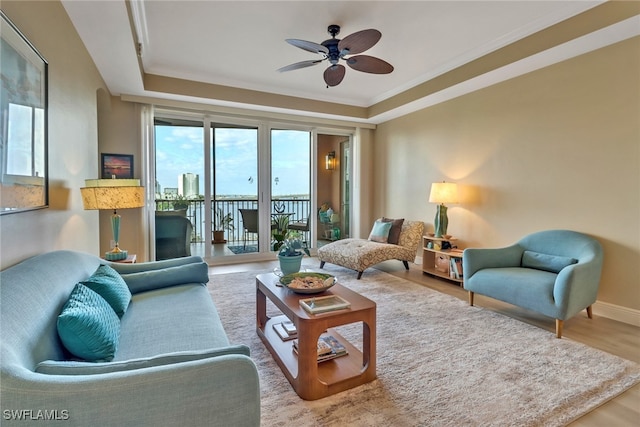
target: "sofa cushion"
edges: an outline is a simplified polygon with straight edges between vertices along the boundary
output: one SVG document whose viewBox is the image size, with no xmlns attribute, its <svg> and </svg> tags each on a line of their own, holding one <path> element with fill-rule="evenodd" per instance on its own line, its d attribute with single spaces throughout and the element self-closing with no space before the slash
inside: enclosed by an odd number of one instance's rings
<svg viewBox="0 0 640 427">
<path fill-rule="evenodd" d="M 57 328 L 60 339 L 67 350 L 75 356 L 88 361 L 109 361 L 113 358 L 117 349 L 120 329 L 120 320 L 113 309 L 105 299 L 95 292 L 82 284 L 77 283 L 57 320 Z"/>
<path fill-rule="evenodd" d="M 206 283 L 209 281 L 208 272 L 208 265 L 203 261 L 164 268 L 160 270 L 150 270 L 132 273 L 123 273 L 122 277 L 131 290 L 133 294 L 155 289 L 189 283 Z"/>
<path fill-rule="evenodd" d="M 402 230 L 402 226 L 405 218 L 399 219 L 392 219 L 384 217 L 383 216 L 382 221 L 387 222 L 393 223 L 390 229 L 388 238 L 387 243 L 394 244 L 398 244 L 400 235 Z"/>
<path fill-rule="evenodd" d="M 558 273 L 564 268 L 570 265 L 577 263 L 576 259 L 568 257 L 544 254 L 537 252 L 525 250 L 523 254 L 521 263 L 522 267 L 529 268 Z"/>
<path fill-rule="evenodd" d="M 100 265 L 98 268 L 87 280 L 80 282 L 103 297 L 110 305 L 120 318 L 125 312 L 131 300 L 131 293 L 126 283 L 120 275 L 114 269 L 107 265 Z"/>
<path fill-rule="evenodd" d="M 381 220 L 376 220 L 373 226 L 369 236 L 368 240 L 381 243 L 387 243 L 390 231 L 392 224 L 391 222 L 384 222 Z"/>
<path fill-rule="evenodd" d="M 229 341 L 210 294 L 204 284 L 186 284 L 162 288 L 142 293 L 134 294 L 131 305 L 121 320 L 121 331 L 118 351 L 113 362 L 124 361 L 183 351 L 202 351 L 230 346 Z"/>
<path fill-rule="evenodd" d="M 551 317 L 555 317 L 554 287 L 557 275 L 551 272 L 535 269 L 516 267 L 507 267 L 505 268 L 483 268 L 470 277 L 465 279 L 464 286 L 466 290 L 484 295 L 544 314 Z"/>
<path fill-rule="evenodd" d="M 238 354 L 250 356 L 250 349 L 245 345 L 231 345 L 229 346 L 210 350 L 187 352 L 178 352 L 145 358 L 134 359 L 116 362 L 96 363 L 91 363 L 79 361 L 61 361 L 47 360 L 39 363 L 36 367 L 36 372 L 51 375 L 91 375 L 134 370 L 161 366 L 204 359 L 232 354 Z"/>
</svg>

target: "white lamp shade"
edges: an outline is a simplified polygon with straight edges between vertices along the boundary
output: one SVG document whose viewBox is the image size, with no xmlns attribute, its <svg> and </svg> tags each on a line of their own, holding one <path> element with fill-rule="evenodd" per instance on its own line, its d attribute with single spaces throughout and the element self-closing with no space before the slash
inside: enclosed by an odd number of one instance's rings
<svg viewBox="0 0 640 427">
<path fill-rule="evenodd" d="M 442 182 L 440 183 L 432 183 L 431 188 L 429 199 L 429 203 L 449 204 L 454 203 L 458 203 L 458 199 L 457 184 L 451 183 Z"/>
</svg>

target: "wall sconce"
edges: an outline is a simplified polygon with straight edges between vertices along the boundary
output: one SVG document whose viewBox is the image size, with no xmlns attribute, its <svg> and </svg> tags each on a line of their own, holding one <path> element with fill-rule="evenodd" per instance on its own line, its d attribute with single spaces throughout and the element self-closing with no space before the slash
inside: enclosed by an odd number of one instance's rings
<svg viewBox="0 0 640 427">
<path fill-rule="evenodd" d="M 336 164 L 335 151 L 331 151 L 326 155 L 326 159 L 325 166 L 326 170 L 335 170 Z"/>
</svg>

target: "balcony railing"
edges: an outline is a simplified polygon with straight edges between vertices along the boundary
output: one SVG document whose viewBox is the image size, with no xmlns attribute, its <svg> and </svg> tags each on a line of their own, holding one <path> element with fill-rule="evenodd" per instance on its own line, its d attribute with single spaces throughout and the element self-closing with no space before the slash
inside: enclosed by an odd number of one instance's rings
<svg viewBox="0 0 640 427">
<path fill-rule="evenodd" d="M 239 209 L 258 209 L 258 200 L 250 198 L 221 198 L 211 202 L 211 218 L 215 219 L 217 210 L 220 209 L 223 217 L 230 213 L 232 218 L 231 227 L 225 229 L 225 237 L 229 243 L 243 242 L 243 229 L 242 220 Z M 156 210 L 165 210 L 182 209 L 186 206 L 186 215 L 193 225 L 191 243 L 200 243 L 211 242 L 213 236 L 205 236 L 204 212 L 205 206 L 203 199 L 189 199 L 185 200 L 167 199 L 156 199 Z M 279 216 L 287 219 L 281 220 L 281 226 L 290 221 L 298 221 L 305 222 L 310 213 L 311 204 L 309 197 L 286 196 L 272 199 L 271 207 L 272 221 Z M 256 234 L 249 234 L 252 238 L 256 238 Z M 212 223 L 212 231 L 214 228 Z"/>
</svg>

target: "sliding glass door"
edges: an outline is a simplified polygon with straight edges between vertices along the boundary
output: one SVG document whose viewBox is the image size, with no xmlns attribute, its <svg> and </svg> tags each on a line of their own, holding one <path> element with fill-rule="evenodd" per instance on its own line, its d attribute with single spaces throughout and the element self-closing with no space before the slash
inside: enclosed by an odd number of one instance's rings
<svg viewBox="0 0 640 427">
<path fill-rule="evenodd" d="M 271 209 L 272 233 L 274 249 L 278 248 L 283 240 L 290 235 L 299 234 L 306 242 L 310 242 L 310 235 L 312 218 L 311 214 L 311 132 L 303 130 L 271 129 L 270 134 L 271 160 L 270 164 L 271 178 Z"/>
<path fill-rule="evenodd" d="M 264 245 L 260 238 L 260 207 L 258 195 L 259 184 L 258 165 L 258 128 L 217 123 L 211 123 L 210 137 L 212 150 L 211 179 L 212 220 L 214 237 L 213 242 L 213 256 L 236 255 L 259 252 Z"/>
<path fill-rule="evenodd" d="M 209 239 L 204 228 L 204 179 L 205 175 L 203 151 L 205 146 L 203 138 L 203 122 L 199 121 L 172 117 L 155 117 L 154 122 L 155 152 L 154 158 L 155 184 L 155 259 L 159 260 L 190 255 L 194 244 L 205 242 Z"/>
<path fill-rule="evenodd" d="M 273 253 L 287 236 L 298 233 L 311 249 L 318 243 L 318 210 L 328 202 L 343 218 L 332 223 L 332 229 L 339 227 L 348 232 L 349 192 L 349 180 L 345 176 L 349 146 L 339 144 L 349 138 L 333 136 L 320 147 L 319 135 L 310 129 L 273 124 L 269 122 L 184 114 L 162 110 L 154 114 L 154 146 L 151 171 L 155 174 L 156 228 L 155 244 L 157 259 L 191 254 L 205 257 L 210 263 L 232 257 L 242 257 L 247 260 L 273 258 Z M 186 222 L 182 220 L 156 220 L 161 216 L 181 216 L 187 219 L 189 230 L 187 235 L 181 230 L 159 227 L 160 222 Z M 326 170 L 324 151 L 335 151 L 342 172 Z M 171 243 L 182 251 L 167 255 L 161 240 L 167 237 L 178 239 Z M 333 180 L 343 175 L 343 186 Z M 332 239 L 339 238 L 340 233 L 333 233 Z"/>
</svg>

